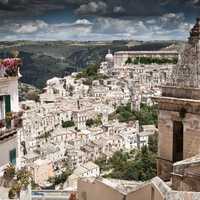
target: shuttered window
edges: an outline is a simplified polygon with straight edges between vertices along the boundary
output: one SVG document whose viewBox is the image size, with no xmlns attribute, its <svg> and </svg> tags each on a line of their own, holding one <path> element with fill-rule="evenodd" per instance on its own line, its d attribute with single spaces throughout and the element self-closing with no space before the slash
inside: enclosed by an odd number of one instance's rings
<svg viewBox="0 0 200 200">
<path fill-rule="evenodd" d="M 5 98 L 5 111 L 6 113 L 11 112 L 11 100 L 10 95 L 6 95 Z"/>
<path fill-rule="evenodd" d="M 7 113 L 11 112 L 11 99 L 10 95 L 6 95 L 5 98 L 5 113 Z M 11 128 L 11 120 L 7 120 L 6 122 L 6 126 L 7 128 Z"/>
<path fill-rule="evenodd" d="M 10 151 L 9 154 L 9 160 L 11 164 L 16 165 L 16 149 L 14 149 Z"/>
</svg>

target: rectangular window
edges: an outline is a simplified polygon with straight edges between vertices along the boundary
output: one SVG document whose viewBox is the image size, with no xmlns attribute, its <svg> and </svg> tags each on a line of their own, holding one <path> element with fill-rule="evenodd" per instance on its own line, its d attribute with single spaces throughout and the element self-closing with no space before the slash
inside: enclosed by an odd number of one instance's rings
<svg viewBox="0 0 200 200">
<path fill-rule="evenodd" d="M 6 95 L 5 98 L 5 111 L 6 113 L 11 112 L 11 99 L 10 95 Z"/>
<path fill-rule="evenodd" d="M 6 95 L 4 98 L 5 98 L 5 113 L 10 113 L 11 111 L 11 100 L 10 95 Z M 7 120 L 6 121 L 6 126 L 7 128 L 11 128 L 11 120 L 9 119 Z"/>
<path fill-rule="evenodd" d="M 183 123 L 180 121 L 174 121 L 173 124 L 173 162 L 175 162 L 183 160 Z"/>
<path fill-rule="evenodd" d="M 9 160 L 11 164 L 16 165 L 16 149 L 14 149 L 10 151 L 9 154 Z"/>
<path fill-rule="evenodd" d="M 4 119 L 4 113 L 3 100 L 3 96 L 0 96 L 0 120 L 3 119 Z"/>
</svg>

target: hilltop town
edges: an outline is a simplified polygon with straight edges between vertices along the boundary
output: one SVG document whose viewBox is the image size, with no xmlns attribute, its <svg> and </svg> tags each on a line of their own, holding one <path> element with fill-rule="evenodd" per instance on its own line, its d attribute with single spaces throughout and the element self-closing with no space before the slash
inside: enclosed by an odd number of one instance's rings
<svg viewBox="0 0 200 200">
<path fill-rule="evenodd" d="M 84 70 L 62 77 L 55 77 L 47 81 L 41 93 L 32 93 L 32 100 L 19 101 L 18 81 L 21 76 L 20 69 L 23 65 L 21 58 L 10 58 L 1 60 L 0 73 L 0 175 L 0 197 L 26 200 L 33 199 L 62 199 L 66 198 L 84 200 L 98 200 L 103 199 L 107 200 L 124 199 L 136 200 L 193 199 L 199 199 L 199 135 L 199 56 L 200 22 L 198 18 L 196 23 L 191 31 L 189 40 L 181 53 L 176 51 L 169 50 L 155 51 L 116 51 L 108 50 L 104 60 L 99 66 L 92 64 Z"/>
</svg>

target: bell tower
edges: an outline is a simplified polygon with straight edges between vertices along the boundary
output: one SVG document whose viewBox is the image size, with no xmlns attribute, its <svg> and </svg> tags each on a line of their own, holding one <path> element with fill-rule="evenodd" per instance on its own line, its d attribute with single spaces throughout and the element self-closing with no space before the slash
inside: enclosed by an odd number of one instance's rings
<svg viewBox="0 0 200 200">
<path fill-rule="evenodd" d="M 179 58 L 178 64 L 174 67 L 170 82 L 162 87 L 162 96 L 154 99 L 159 104 L 159 119 L 158 123 L 159 133 L 158 156 L 157 167 L 157 173 L 164 181 L 170 180 L 173 167 L 173 163 L 189 158 L 199 153 L 200 153 L 200 62 L 200 55 L 199 51 L 200 43 L 200 19 L 198 18 L 196 23 L 192 29 L 188 41 L 180 55 Z"/>
</svg>

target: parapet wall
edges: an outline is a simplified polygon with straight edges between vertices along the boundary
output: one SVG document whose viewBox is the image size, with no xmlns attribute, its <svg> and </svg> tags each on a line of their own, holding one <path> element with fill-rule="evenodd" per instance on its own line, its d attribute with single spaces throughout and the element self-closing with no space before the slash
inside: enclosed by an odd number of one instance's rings
<svg viewBox="0 0 200 200">
<path fill-rule="evenodd" d="M 172 181 L 172 187 L 174 190 L 181 191 L 191 191 L 200 192 L 200 157 L 199 155 L 194 157 L 184 160 L 174 164 L 173 168 Z"/>
<path fill-rule="evenodd" d="M 185 88 L 169 86 L 165 86 L 163 87 L 162 88 L 162 96 L 165 97 L 171 97 L 187 99 L 200 100 L 200 89 L 196 88 Z"/>
</svg>

